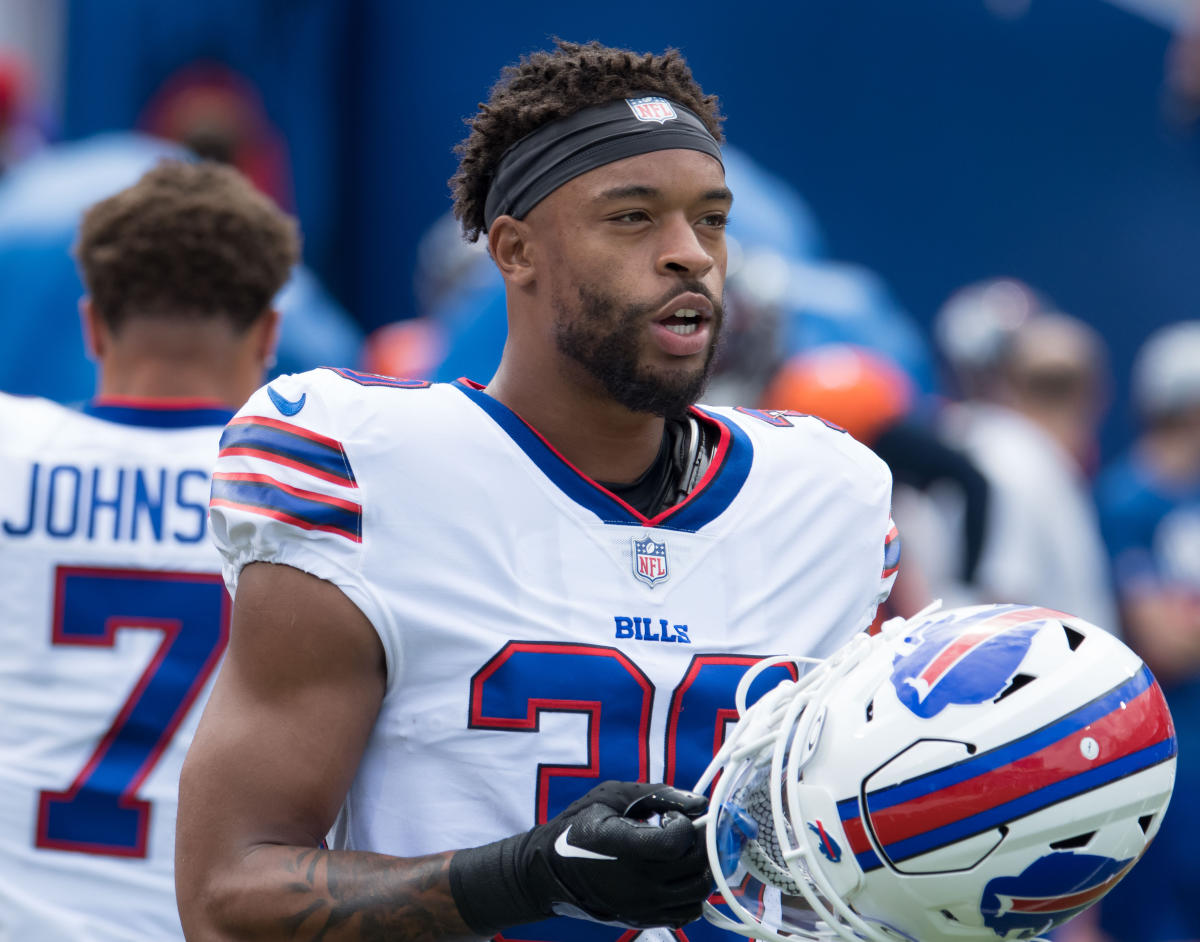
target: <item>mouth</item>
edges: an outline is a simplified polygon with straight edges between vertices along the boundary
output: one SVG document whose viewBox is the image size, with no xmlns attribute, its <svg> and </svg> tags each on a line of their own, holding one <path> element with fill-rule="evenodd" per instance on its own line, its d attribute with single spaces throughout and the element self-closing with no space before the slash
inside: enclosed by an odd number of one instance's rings
<svg viewBox="0 0 1200 942">
<path fill-rule="evenodd" d="M 656 323 L 661 324 L 676 334 L 687 335 L 696 332 L 700 326 L 713 318 L 713 308 L 711 302 L 703 295 L 696 292 L 687 292 L 676 296 L 670 301 L 656 319 Z"/>
<path fill-rule="evenodd" d="M 712 303 L 700 293 L 689 292 L 677 296 L 669 302 L 654 321 L 665 351 L 676 356 L 686 356 L 700 352 L 705 348 L 710 324 L 714 315 Z"/>
<path fill-rule="evenodd" d="M 659 321 L 666 329 L 680 336 L 685 336 L 694 333 L 700 328 L 702 321 L 702 312 L 685 308 L 676 312 L 665 319 Z"/>
</svg>

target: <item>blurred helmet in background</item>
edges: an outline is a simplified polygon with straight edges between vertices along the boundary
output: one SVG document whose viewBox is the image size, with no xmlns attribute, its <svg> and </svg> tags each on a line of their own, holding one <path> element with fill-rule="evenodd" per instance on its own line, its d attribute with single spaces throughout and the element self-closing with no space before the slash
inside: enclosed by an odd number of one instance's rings
<svg viewBox="0 0 1200 942">
<path fill-rule="evenodd" d="M 971 284 L 957 290 L 936 313 L 933 325 L 934 340 L 950 368 L 961 393 L 970 398 L 994 398 L 1006 358 L 1017 330 L 1031 318 L 1050 309 L 1048 300 L 1028 284 L 1013 278 L 997 278 Z"/>
<path fill-rule="evenodd" d="M 1151 420 L 1165 418 L 1200 407 L 1200 321 L 1182 321 L 1161 328 L 1154 332 L 1138 351 L 1132 367 L 1132 395 L 1137 408 L 1144 417 Z"/>
</svg>

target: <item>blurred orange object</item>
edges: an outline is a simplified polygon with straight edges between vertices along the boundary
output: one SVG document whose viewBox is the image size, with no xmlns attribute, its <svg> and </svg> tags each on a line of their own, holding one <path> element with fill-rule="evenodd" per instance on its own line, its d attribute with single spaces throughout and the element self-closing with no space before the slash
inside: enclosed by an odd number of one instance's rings
<svg viewBox="0 0 1200 942">
<path fill-rule="evenodd" d="M 914 396 L 914 384 L 903 371 L 884 355 L 863 348 L 841 344 L 817 347 L 794 355 L 782 364 L 761 394 L 760 409 L 791 409 L 820 417 L 843 428 L 862 443 L 871 444 L 882 430 L 906 414 L 910 409 Z"/>
<path fill-rule="evenodd" d="M 445 354 L 446 342 L 443 330 L 433 319 L 418 317 L 382 326 L 367 336 L 364 351 L 364 369 L 369 372 L 405 379 L 431 379 Z"/>
</svg>

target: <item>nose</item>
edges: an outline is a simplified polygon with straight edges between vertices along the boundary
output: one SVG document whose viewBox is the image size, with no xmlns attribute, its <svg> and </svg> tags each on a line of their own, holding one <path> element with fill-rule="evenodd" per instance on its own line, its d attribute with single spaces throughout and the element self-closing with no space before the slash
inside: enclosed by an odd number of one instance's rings
<svg viewBox="0 0 1200 942">
<path fill-rule="evenodd" d="M 659 274 L 687 275 L 693 277 L 701 277 L 709 271 L 715 263 L 714 257 L 702 242 L 689 220 L 681 214 L 676 214 L 668 219 L 662 230 L 662 242 L 657 267 Z"/>
</svg>

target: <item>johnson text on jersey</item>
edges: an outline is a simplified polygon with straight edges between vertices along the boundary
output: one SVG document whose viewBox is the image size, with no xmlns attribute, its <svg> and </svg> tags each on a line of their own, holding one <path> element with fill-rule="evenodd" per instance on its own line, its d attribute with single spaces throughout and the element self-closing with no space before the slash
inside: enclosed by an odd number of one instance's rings
<svg viewBox="0 0 1200 942">
<path fill-rule="evenodd" d="M 24 487 L 13 506 L 24 511 L 0 521 L 6 536 L 17 538 L 44 535 L 54 539 L 106 540 L 116 542 L 154 541 L 188 544 L 201 542 L 206 536 L 206 517 L 210 478 L 207 471 L 194 468 L 87 466 L 65 463 L 48 465 L 36 461 L 28 466 Z"/>
</svg>

